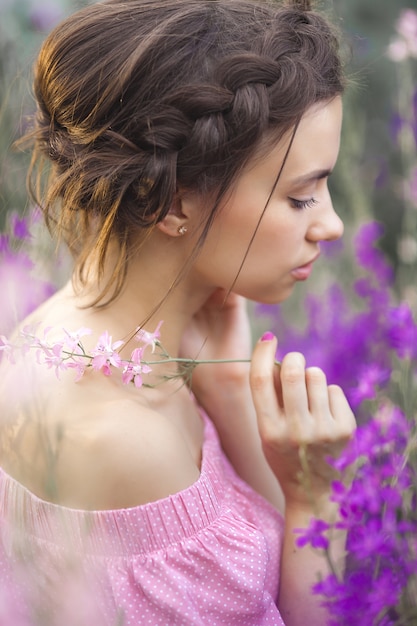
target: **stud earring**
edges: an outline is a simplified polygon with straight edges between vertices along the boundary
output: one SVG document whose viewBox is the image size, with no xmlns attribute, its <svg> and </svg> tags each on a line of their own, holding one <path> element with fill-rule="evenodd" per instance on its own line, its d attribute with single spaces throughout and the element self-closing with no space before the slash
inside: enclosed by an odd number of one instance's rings
<svg viewBox="0 0 417 626">
<path fill-rule="evenodd" d="M 178 232 L 180 235 L 184 235 L 187 231 L 188 230 L 186 226 L 184 225 L 183 225 L 178 228 Z"/>
</svg>

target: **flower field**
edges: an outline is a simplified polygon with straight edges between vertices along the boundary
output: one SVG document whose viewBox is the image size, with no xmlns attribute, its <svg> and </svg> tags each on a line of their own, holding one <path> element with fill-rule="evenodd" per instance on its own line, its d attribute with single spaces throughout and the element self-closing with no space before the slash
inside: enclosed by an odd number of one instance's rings
<svg viewBox="0 0 417 626">
<path fill-rule="evenodd" d="M 360 424 L 355 439 L 335 465 L 342 478 L 333 484 L 333 496 L 340 513 L 332 528 L 317 518 L 299 534 L 298 542 L 325 551 L 335 572 L 313 588 L 328 606 L 331 616 L 328 626 L 417 625 L 417 7 L 415 3 L 368 0 L 346 2 L 335 0 L 331 7 L 345 35 L 350 82 L 345 99 L 345 119 L 340 160 L 331 182 L 335 207 L 345 221 L 346 233 L 343 242 L 325 244 L 316 271 L 307 285 L 300 285 L 293 299 L 281 306 L 254 305 L 250 310 L 255 334 L 264 329 L 272 330 L 279 339 L 278 358 L 288 351 L 299 350 L 305 354 L 308 365 L 317 365 L 325 371 L 329 382 L 342 386 Z M 0 0 L 0 283 L 2 302 L 0 309 L 0 352 L 5 357 L 11 350 L 7 339 L 16 323 L 54 292 L 71 270 L 65 251 L 56 251 L 44 230 L 39 209 L 28 205 L 24 182 L 28 156 L 12 150 L 11 145 L 25 129 L 32 110 L 28 67 L 43 36 L 65 14 L 83 5 L 69 0 Z M 348 561 L 343 576 L 332 562 L 331 533 L 340 528 L 348 530 Z M 124 364 L 126 381 L 140 386 L 146 370 L 137 351 L 130 362 Z M 91 359 L 97 369 L 116 365 L 102 354 L 108 349 L 117 360 L 116 346 L 105 336 Z M 70 363 L 46 344 L 40 346 L 46 366 Z M 66 350 L 71 344 L 80 370 L 79 338 L 67 337 Z M 355 469 L 355 478 L 349 487 L 343 481 L 343 473 Z M 385 18 L 378 33 L 369 25 Z"/>
</svg>

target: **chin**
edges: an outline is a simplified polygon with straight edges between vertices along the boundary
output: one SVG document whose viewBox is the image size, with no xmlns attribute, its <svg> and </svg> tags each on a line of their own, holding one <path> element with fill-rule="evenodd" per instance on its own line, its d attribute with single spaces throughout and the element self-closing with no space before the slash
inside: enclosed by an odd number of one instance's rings
<svg viewBox="0 0 417 626">
<path fill-rule="evenodd" d="M 285 289 L 281 289 L 279 293 L 271 291 L 268 293 L 256 294 L 255 297 L 246 296 L 248 299 L 263 305 L 277 305 L 283 302 L 289 298 L 293 291 L 293 286 L 292 286 Z"/>
</svg>

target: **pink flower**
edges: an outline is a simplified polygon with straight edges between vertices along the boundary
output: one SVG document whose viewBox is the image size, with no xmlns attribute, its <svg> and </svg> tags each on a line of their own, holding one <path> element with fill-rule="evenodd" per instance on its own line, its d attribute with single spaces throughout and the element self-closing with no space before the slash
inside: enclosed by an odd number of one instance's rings
<svg viewBox="0 0 417 626">
<path fill-rule="evenodd" d="M 65 345 L 71 353 L 82 354 L 83 352 L 80 345 L 82 336 L 89 335 L 92 333 L 92 329 L 82 327 L 76 331 L 71 332 L 64 328 L 63 328 L 65 335 L 66 333 Z"/>
<path fill-rule="evenodd" d="M 14 352 L 16 348 L 4 335 L 0 335 L 0 353 L 3 353 L 6 357 L 11 363 L 15 363 Z"/>
<path fill-rule="evenodd" d="M 59 372 L 67 369 L 68 365 L 63 354 L 63 343 L 56 343 L 49 346 L 44 344 L 41 348 L 37 353 L 37 359 L 39 363 L 44 363 L 50 368 L 54 367 L 56 376 L 59 380 Z"/>
<path fill-rule="evenodd" d="M 38 363 L 45 364 L 50 368 L 55 367 L 56 376 L 59 378 L 59 372 L 68 368 L 63 350 L 64 344 L 62 341 L 54 343 L 48 342 L 47 335 L 50 332 L 51 328 L 47 327 L 44 331 L 42 339 L 35 336 L 35 328 L 26 326 L 21 332 L 21 334 L 26 340 L 24 346 L 24 350 L 31 348 L 37 348 L 36 357 Z"/>
<path fill-rule="evenodd" d="M 403 9 L 396 23 L 396 29 L 399 35 L 408 42 L 416 44 L 417 42 L 417 12 L 412 9 Z"/>
<path fill-rule="evenodd" d="M 392 40 L 387 50 L 387 54 L 390 59 L 395 62 L 400 62 L 405 60 L 410 57 L 417 58 L 417 12 L 411 9 L 404 9 L 400 14 L 400 16 L 396 24 L 396 29 L 399 36 Z"/>
<path fill-rule="evenodd" d="M 111 375 L 111 371 L 110 366 L 112 365 L 118 368 L 122 365 L 121 357 L 117 351 L 117 349 L 125 343 L 122 341 L 117 341 L 112 344 L 112 336 L 109 335 L 108 331 L 105 331 L 99 338 L 98 342 L 91 354 L 92 358 L 91 364 L 94 370 L 102 370 L 104 374 L 108 376 Z"/>
<path fill-rule="evenodd" d="M 67 367 L 73 369 L 75 369 L 76 373 L 76 378 L 75 376 L 74 382 L 79 382 L 79 381 L 82 377 L 84 374 L 87 366 L 85 362 L 81 361 L 75 360 L 75 357 L 73 357 L 74 360 L 67 363 Z"/>
<path fill-rule="evenodd" d="M 125 365 L 122 376 L 122 380 L 124 384 L 129 384 L 133 380 L 134 384 L 136 388 L 140 388 L 143 383 L 142 374 L 146 374 L 151 372 L 151 368 L 146 364 L 142 363 L 142 359 L 144 348 L 138 348 L 133 350 L 131 356 L 131 360 Z"/>
<path fill-rule="evenodd" d="M 153 353 L 160 337 L 160 328 L 163 322 L 162 319 L 158 324 L 153 334 L 138 327 L 137 331 L 135 336 L 137 341 L 143 343 L 145 347 L 149 345 L 152 347 L 152 351 Z"/>
<path fill-rule="evenodd" d="M 407 43 L 403 40 L 398 38 L 394 38 L 396 39 L 392 40 L 387 49 L 387 55 L 392 61 L 397 62 L 402 62 L 408 58 L 408 48 Z"/>
</svg>

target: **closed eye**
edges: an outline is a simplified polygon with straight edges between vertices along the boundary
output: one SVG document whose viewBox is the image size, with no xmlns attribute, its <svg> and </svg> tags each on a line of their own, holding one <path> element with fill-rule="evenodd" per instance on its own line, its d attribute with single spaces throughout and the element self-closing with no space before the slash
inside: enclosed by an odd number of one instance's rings
<svg viewBox="0 0 417 626">
<path fill-rule="evenodd" d="M 300 200 L 293 198 L 289 198 L 292 207 L 296 209 L 301 210 L 313 207 L 314 205 L 318 203 L 318 201 L 314 198 L 313 197 L 307 200 Z"/>
</svg>

